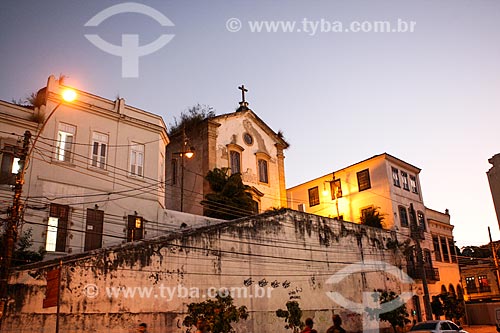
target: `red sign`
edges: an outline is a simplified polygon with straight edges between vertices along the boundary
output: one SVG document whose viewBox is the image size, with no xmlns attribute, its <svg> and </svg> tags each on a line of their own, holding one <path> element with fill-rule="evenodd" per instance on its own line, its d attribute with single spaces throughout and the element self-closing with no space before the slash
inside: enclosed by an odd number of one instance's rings
<svg viewBox="0 0 500 333">
<path fill-rule="evenodd" d="M 43 301 L 43 308 L 46 308 L 50 307 L 57 306 L 58 298 L 59 278 L 60 272 L 60 268 L 47 272 L 47 279 L 46 277 L 47 282 L 45 298 Z"/>
</svg>

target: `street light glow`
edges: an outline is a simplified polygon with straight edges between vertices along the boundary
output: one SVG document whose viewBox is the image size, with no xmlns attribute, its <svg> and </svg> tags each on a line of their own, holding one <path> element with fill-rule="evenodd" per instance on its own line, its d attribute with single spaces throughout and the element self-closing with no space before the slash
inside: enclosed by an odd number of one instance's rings
<svg viewBox="0 0 500 333">
<path fill-rule="evenodd" d="M 62 93 L 62 98 L 67 102 L 71 102 L 75 100 L 77 95 L 75 90 L 67 88 Z"/>
</svg>

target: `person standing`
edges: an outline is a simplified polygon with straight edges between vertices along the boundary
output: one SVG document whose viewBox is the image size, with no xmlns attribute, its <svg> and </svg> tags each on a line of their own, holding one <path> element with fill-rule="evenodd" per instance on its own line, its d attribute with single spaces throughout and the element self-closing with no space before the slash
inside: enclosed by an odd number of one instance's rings
<svg viewBox="0 0 500 333">
<path fill-rule="evenodd" d="M 326 333 L 346 333 L 345 329 L 341 327 L 342 321 L 340 316 L 336 314 L 335 313 L 332 317 L 333 325 L 328 329 Z"/>
<path fill-rule="evenodd" d="M 313 328 L 314 323 L 312 319 L 313 318 L 307 318 L 305 321 L 305 325 L 306 325 L 304 329 L 303 329 L 301 333 L 316 333 L 318 332 L 314 329 Z"/>
<path fill-rule="evenodd" d="M 140 323 L 138 327 L 138 333 L 148 333 L 147 330 L 147 324 L 145 323 Z"/>
</svg>

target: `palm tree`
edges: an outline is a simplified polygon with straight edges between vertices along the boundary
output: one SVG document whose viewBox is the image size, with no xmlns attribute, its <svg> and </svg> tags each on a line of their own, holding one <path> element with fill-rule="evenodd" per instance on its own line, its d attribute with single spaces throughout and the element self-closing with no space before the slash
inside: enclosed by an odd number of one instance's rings
<svg viewBox="0 0 500 333">
<path fill-rule="evenodd" d="M 379 211 L 380 207 L 376 207 L 374 208 L 368 209 L 364 211 L 361 217 L 361 224 L 372 227 L 374 227 L 382 229 L 383 227 L 382 221 L 383 222 L 385 218 L 384 216 L 387 214 L 384 214 Z"/>
</svg>

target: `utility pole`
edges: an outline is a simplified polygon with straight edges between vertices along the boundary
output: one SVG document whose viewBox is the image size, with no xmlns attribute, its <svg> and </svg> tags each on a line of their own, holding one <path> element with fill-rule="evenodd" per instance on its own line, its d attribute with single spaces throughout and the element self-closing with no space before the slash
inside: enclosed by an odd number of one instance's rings
<svg viewBox="0 0 500 333">
<path fill-rule="evenodd" d="M 13 204 L 10 211 L 10 215 L 7 221 L 5 236 L 4 252 L 2 255 L 2 266 L 0 272 L 0 319 L 2 318 L 6 307 L 9 274 L 11 266 L 13 254 L 18 234 L 18 228 L 20 220 L 22 208 L 21 197 L 24 181 L 25 165 L 28 154 L 31 135 L 31 131 L 26 131 L 24 135 L 23 146 L 19 155 L 19 170 L 16 176 L 16 181 L 14 187 L 14 193 Z"/>
<path fill-rule="evenodd" d="M 500 290 L 500 274 L 498 260 L 496 252 L 496 247 L 493 242 L 492 239 L 490 228 L 488 225 L 488 231 L 490 243 L 491 248 L 493 256 L 495 266 L 495 270 L 496 274 L 495 275 L 496 277 L 498 290 Z"/>
<path fill-rule="evenodd" d="M 427 281 L 426 273 L 424 264 L 423 255 L 420 243 L 421 237 L 421 232 L 422 232 L 417 224 L 416 214 L 412 203 L 411 202 L 409 211 L 410 215 L 411 231 L 412 240 L 413 238 L 415 245 L 416 256 L 417 262 L 417 269 L 420 270 L 422 280 L 423 290 L 424 294 L 423 295 L 424 306 L 426 315 L 426 320 L 432 320 L 432 309 L 430 301 L 429 292 Z"/>
</svg>

